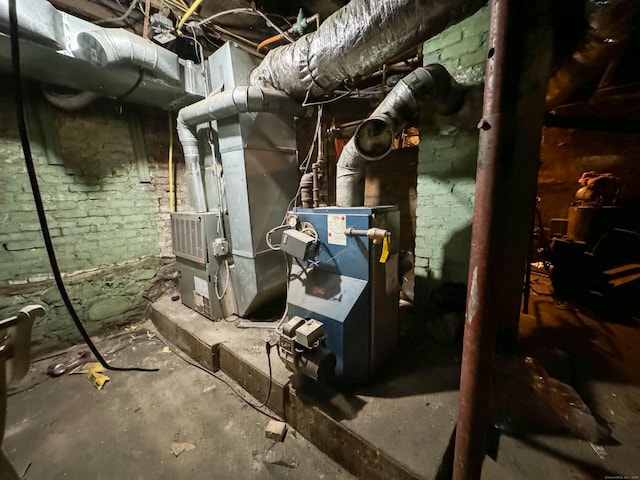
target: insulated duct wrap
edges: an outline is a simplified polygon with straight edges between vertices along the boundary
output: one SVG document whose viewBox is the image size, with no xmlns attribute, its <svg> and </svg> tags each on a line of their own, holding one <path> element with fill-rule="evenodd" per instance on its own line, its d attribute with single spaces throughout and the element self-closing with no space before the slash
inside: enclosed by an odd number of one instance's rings
<svg viewBox="0 0 640 480">
<path fill-rule="evenodd" d="M 550 80 L 546 98 L 547 108 L 552 109 L 561 104 L 583 85 L 600 72 L 621 53 L 630 35 L 637 8 L 632 0 L 587 0 L 585 13 L 588 26 L 585 36 L 572 56 L 565 60 Z"/>
<path fill-rule="evenodd" d="M 122 29 L 101 29 L 93 31 L 83 32 L 78 35 L 79 55 L 96 66 L 103 67 L 124 63 L 135 65 L 143 69 L 152 71 L 156 75 L 173 83 L 181 82 L 178 56 L 166 49 L 156 45 L 141 37 Z"/>
<path fill-rule="evenodd" d="M 307 95 L 313 97 L 328 93 L 359 76 L 368 74 L 390 59 L 408 50 L 476 12 L 487 0 L 383 0 L 379 1 L 354 0 L 323 22 L 318 30 L 303 37 L 295 43 L 274 49 L 265 58 L 251 73 L 250 84 L 282 90 L 294 98 L 302 99 Z"/>
<path fill-rule="evenodd" d="M 364 202 L 364 184 L 367 162 L 378 160 L 386 156 L 391 150 L 394 137 L 414 118 L 419 106 L 420 98 L 427 95 L 431 98 L 433 107 L 436 112 L 446 115 L 454 113 L 461 107 L 463 100 L 463 93 L 460 86 L 442 65 L 433 64 L 415 70 L 402 79 L 398 83 L 364 122 L 360 124 L 353 136 L 344 148 L 337 163 L 336 178 L 336 205 L 341 207 L 362 206 Z"/>
</svg>

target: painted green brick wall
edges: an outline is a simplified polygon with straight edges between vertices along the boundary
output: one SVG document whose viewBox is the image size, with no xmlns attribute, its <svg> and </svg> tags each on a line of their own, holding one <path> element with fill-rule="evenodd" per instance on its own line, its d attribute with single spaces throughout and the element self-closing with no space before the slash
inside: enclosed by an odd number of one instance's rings
<svg viewBox="0 0 640 480">
<path fill-rule="evenodd" d="M 447 123 L 446 119 L 435 119 L 426 117 L 422 119 L 417 188 L 416 273 L 416 299 L 419 304 L 426 304 L 431 288 L 442 282 L 465 283 L 467 278 L 471 224 L 475 191 L 475 172 L 478 143 L 478 134 L 475 128 L 462 128 Z M 424 64 L 440 63 L 447 67 L 458 82 L 468 85 L 481 84 L 484 77 L 489 19 L 488 7 L 484 7 L 473 16 L 447 30 L 425 43 L 423 48 Z"/>
<path fill-rule="evenodd" d="M 37 86 L 31 86 L 29 127 L 37 173 L 60 269 L 65 274 L 71 295 L 82 317 L 94 332 L 106 326 L 120 324 L 143 311 L 146 303 L 156 295 L 155 286 L 171 281 L 173 273 L 164 267 L 169 261 L 158 257 L 170 255 L 167 158 L 168 126 L 166 111 L 139 111 L 108 101 L 98 102 L 79 112 L 66 112 L 50 106 L 45 128 L 60 144 L 55 148 L 50 140 L 45 141 L 37 123 L 44 117 L 33 114 L 42 101 Z M 52 286 L 50 270 L 20 145 L 15 118 L 14 100 L 11 92 L 3 90 L 0 96 L 0 317 L 9 315 L 26 303 L 42 302 L 48 310 L 47 316 L 36 324 L 33 334 L 34 344 L 44 349 L 73 341 L 78 337 L 56 290 Z M 134 151 L 134 138 L 143 144 L 141 156 Z M 139 137 L 132 134 L 131 121 L 141 126 Z"/>
<path fill-rule="evenodd" d="M 34 144 L 35 163 L 51 231 L 61 269 L 65 272 L 69 272 L 113 264 L 137 257 L 159 253 L 155 215 L 157 209 L 149 183 L 141 183 L 134 157 L 131 137 L 126 120 L 111 112 L 92 107 L 89 111 L 71 114 L 55 112 L 56 129 L 59 135 L 60 149 L 63 165 L 50 165 L 38 145 Z M 39 281 L 47 278 L 49 269 L 31 191 L 17 134 L 11 97 L 3 94 L 0 103 L 2 132 L 0 130 L 0 158 L 2 162 L 2 175 L 0 179 L 0 202 L 2 206 L 2 220 L 0 228 L 0 283 L 11 284 Z"/>
</svg>

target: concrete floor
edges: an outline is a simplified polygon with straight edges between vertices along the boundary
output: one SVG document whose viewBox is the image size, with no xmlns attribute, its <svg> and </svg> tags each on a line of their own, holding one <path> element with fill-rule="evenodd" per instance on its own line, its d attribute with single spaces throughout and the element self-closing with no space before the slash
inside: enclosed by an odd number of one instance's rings
<svg viewBox="0 0 640 480">
<path fill-rule="evenodd" d="M 607 456 L 601 459 L 589 443 L 563 433 L 533 432 L 534 429 L 513 433 L 497 432 L 496 463 L 489 464 L 503 473 L 504 478 L 547 479 L 571 479 L 602 478 L 606 475 L 634 475 L 640 471 L 640 439 L 635 432 L 640 431 L 640 410 L 637 366 L 640 362 L 635 346 L 640 334 L 639 326 L 601 322 L 569 310 L 546 295 L 534 295 L 531 299 L 531 315 L 522 318 L 522 353 L 535 356 L 554 375 L 574 386 L 597 417 L 612 429 L 613 438 L 601 446 Z M 346 450 L 359 452 L 363 442 L 373 447 L 378 454 L 396 463 L 406 478 L 438 478 L 448 452 L 449 439 L 455 422 L 458 401 L 459 351 L 456 347 L 447 347 L 429 340 L 419 328 L 419 319 L 413 318 L 407 326 L 398 353 L 383 372 L 368 385 L 349 392 L 337 392 L 296 387 L 296 395 L 303 398 L 300 409 L 321 411 L 323 421 L 332 422 L 345 436 L 335 441 L 318 434 L 313 441 L 334 457 Z M 207 345 L 221 344 L 222 351 L 232 351 L 239 361 L 254 368 L 254 376 L 237 369 L 236 374 L 245 378 L 247 388 L 257 382 L 255 372 L 266 373 L 267 367 L 261 343 L 264 332 L 237 329 L 232 322 L 212 323 L 165 297 L 155 305 L 171 323 L 171 317 L 192 336 Z M 575 365 L 580 375 L 564 376 L 551 360 L 561 350 Z M 290 375 L 277 359 L 274 363 L 274 378 L 279 385 L 286 385 Z M 551 286 L 540 278 L 534 288 L 547 294 Z M 597 355 L 587 344 L 600 342 L 608 347 Z M 618 383 L 614 380 L 621 370 L 627 370 L 626 381 Z M 604 408 L 615 412 L 618 423 L 600 412 Z M 601 372 L 606 358 L 613 365 L 609 372 Z M 316 423 L 312 428 L 321 432 L 325 428 Z M 357 473 L 359 466 L 352 464 L 349 468 Z M 505 356 L 498 356 L 496 362 L 504 362 Z M 508 395 L 510 385 L 501 385 Z M 496 473 L 484 475 L 495 480 Z M 184 336 L 184 332 L 172 335 L 177 338 Z M 519 399 L 520 404 L 527 405 L 527 400 Z M 580 387 L 585 381 L 590 389 Z M 259 388 L 256 397 L 261 398 L 262 392 Z M 313 434 L 315 430 L 306 430 L 305 434 Z M 371 478 L 359 472 L 361 478 Z"/>
<path fill-rule="evenodd" d="M 460 361 L 458 348 L 440 345 L 423 337 L 404 335 L 396 355 L 376 378 L 368 384 L 350 391 L 339 391 L 318 386 L 315 382 L 297 382 L 276 355 L 272 353 L 274 388 L 273 407 L 315 444 L 359 478 L 374 479 L 397 479 L 436 478 L 451 438 L 457 410 Z M 259 398 L 264 398 L 268 366 L 264 349 L 265 330 L 237 328 L 232 320 L 213 323 L 176 301 L 172 301 L 170 292 L 152 305 L 152 317 L 163 333 L 204 364 L 213 355 L 219 367 Z"/>
<path fill-rule="evenodd" d="M 294 478 L 353 478 L 299 435 L 289 434 L 282 445 L 264 439 L 265 417 L 246 406 L 224 384 L 166 352 L 157 340 L 147 340 L 145 331 L 154 329 L 148 322 L 132 333 L 100 343 L 103 352 L 124 344 L 125 348 L 115 354 L 115 364 L 158 365 L 162 370 L 158 374 L 113 372 L 104 392 L 97 392 L 83 376 L 55 378 L 10 399 L 6 449 L 20 471 L 30 464 L 26 478 Z M 611 438 L 600 447 L 564 434 L 538 432 L 498 433 L 495 460 L 486 459 L 482 478 L 569 479 L 639 478 L 640 472 L 640 327 L 637 322 L 600 321 L 591 313 L 553 300 L 548 279 L 536 276 L 530 314 L 521 319 L 522 353 L 534 356 L 552 375 L 572 385 L 599 420 L 611 429 Z M 297 386 L 286 412 L 323 449 L 345 462 L 364 456 L 363 464 L 373 463 L 372 472 L 384 465 L 402 474 L 402 478 L 443 478 L 437 473 L 446 455 L 457 408 L 460 351 L 412 334 L 406 335 L 395 359 L 374 382 L 355 391 L 342 393 Z M 213 361 L 233 366 L 235 378 L 262 401 L 267 367 L 263 344 L 264 330 L 239 329 L 229 322 L 212 323 L 168 298 L 159 300 L 161 308 L 178 316 L 183 329 L 174 333 L 179 344 L 187 334 L 195 340 L 193 348 L 211 359 L 212 345 L 219 344 L 219 350 L 214 349 Z M 290 376 L 276 355 L 272 355 L 276 402 L 285 403 L 282 392 L 289 388 Z M 196 449 L 176 457 L 169 451 L 174 441 L 193 443 Z M 34 364 L 33 374 L 24 384 L 40 380 L 50 360 Z M 357 461 L 348 467 L 358 472 Z"/>
<path fill-rule="evenodd" d="M 222 382 L 187 364 L 173 353 L 163 351 L 164 344 L 147 337 L 147 331 L 154 332 L 153 325 L 148 321 L 124 336 L 97 342 L 103 352 L 125 346 L 111 357 L 115 366 L 154 366 L 161 369 L 156 373 L 124 372 L 107 372 L 111 379 L 101 391 L 97 391 L 85 375 L 67 375 L 47 380 L 31 389 L 9 398 L 8 419 L 4 447 L 20 474 L 26 471 L 26 479 L 274 479 L 293 478 L 316 479 L 349 479 L 353 477 L 295 432 L 290 430 L 282 444 L 265 438 L 264 429 L 269 419 L 246 405 Z M 21 388 L 43 380 L 47 365 L 56 358 L 34 363 L 28 377 L 16 387 Z M 173 442 L 192 443 L 196 448 L 176 456 L 171 451 Z"/>
<path fill-rule="evenodd" d="M 520 335 L 524 351 L 546 366 L 550 374 L 571 385 L 580 395 L 595 417 L 612 431 L 610 438 L 604 442 L 599 456 L 591 443 L 565 435 L 532 434 L 515 437 L 504 435 L 500 437 L 497 462 L 520 478 L 571 479 L 640 478 L 640 321 L 608 314 L 609 318 L 600 318 L 592 310 L 558 301 L 551 296 L 551 283 L 545 276 L 533 275 L 533 292 L 531 298 L 529 315 L 521 316 Z"/>
</svg>

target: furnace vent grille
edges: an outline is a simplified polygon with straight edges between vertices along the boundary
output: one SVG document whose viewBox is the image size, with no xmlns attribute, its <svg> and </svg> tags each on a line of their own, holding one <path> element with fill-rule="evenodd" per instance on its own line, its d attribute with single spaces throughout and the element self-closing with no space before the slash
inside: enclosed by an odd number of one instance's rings
<svg viewBox="0 0 640 480">
<path fill-rule="evenodd" d="M 205 231 L 203 217 L 197 214 L 172 214 L 171 218 L 172 226 L 172 235 L 173 253 L 177 256 L 202 264 L 205 264 L 207 260 L 207 252 Z"/>
</svg>

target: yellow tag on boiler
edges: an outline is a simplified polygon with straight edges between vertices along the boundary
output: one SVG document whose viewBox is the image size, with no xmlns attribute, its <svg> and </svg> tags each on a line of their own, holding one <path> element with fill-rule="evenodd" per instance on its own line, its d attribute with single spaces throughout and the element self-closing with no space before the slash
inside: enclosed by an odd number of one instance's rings
<svg viewBox="0 0 640 480">
<path fill-rule="evenodd" d="M 382 251 L 381 256 L 379 260 L 379 263 L 386 263 L 387 260 L 389 255 L 389 247 L 390 239 L 387 235 L 383 238 L 382 247 Z"/>
</svg>

